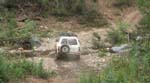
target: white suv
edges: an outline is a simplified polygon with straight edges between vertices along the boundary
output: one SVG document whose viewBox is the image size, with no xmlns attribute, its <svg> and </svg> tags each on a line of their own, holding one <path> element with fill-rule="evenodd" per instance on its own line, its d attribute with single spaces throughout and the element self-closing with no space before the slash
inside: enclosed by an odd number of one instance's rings
<svg viewBox="0 0 150 83">
<path fill-rule="evenodd" d="M 77 37 L 75 36 L 63 36 L 59 37 L 56 41 L 56 48 L 57 58 L 61 57 L 62 56 L 69 56 L 74 55 L 77 57 L 75 58 L 80 58 L 80 43 Z"/>
</svg>

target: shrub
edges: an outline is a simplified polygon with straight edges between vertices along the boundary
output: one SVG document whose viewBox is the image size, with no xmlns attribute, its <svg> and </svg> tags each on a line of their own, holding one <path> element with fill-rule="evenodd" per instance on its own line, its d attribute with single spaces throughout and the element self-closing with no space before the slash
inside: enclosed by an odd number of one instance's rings
<svg viewBox="0 0 150 83">
<path fill-rule="evenodd" d="M 128 24 L 121 22 L 120 22 L 117 27 L 117 29 L 113 29 L 110 31 L 108 31 L 108 39 L 111 44 L 116 44 L 127 43 L 126 32 L 126 31 L 128 28 L 129 27 Z"/>
<path fill-rule="evenodd" d="M 87 74 L 82 74 L 80 78 L 80 83 L 101 83 L 100 80 L 99 76 L 94 73 L 85 73 Z"/>
<path fill-rule="evenodd" d="M 51 74 L 52 76 L 53 72 L 52 73 L 49 71 L 44 70 L 42 66 L 42 63 L 35 64 L 31 62 L 24 60 L 16 60 L 14 61 L 10 59 L 7 59 L 4 54 L 0 54 L 0 83 L 7 83 L 13 81 L 17 81 L 17 80 L 25 78 L 27 75 L 32 75 L 38 77 L 47 79 L 45 78 L 48 78 Z"/>
<path fill-rule="evenodd" d="M 106 47 L 103 41 L 101 41 L 101 37 L 98 33 L 94 32 L 93 34 L 92 45 L 92 49 L 98 50 L 99 52 L 98 51 L 98 56 L 102 57 L 107 55 L 105 53 L 107 52 L 105 47 Z"/>
<path fill-rule="evenodd" d="M 101 38 L 99 34 L 95 32 L 93 34 L 92 44 L 92 48 L 95 49 L 99 49 L 104 48 L 104 45 L 102 41 L 101 42 Z"/>
<path fill-rule="evenodd" d="M 40 11 L 41 9 L 47 11 L 47 10 L 50 11 L 51 14 L 63 16 L 62 15 L 78 14 L 82 14 L 84 10 L 85 6 L 85 0 L 6 0 L 5 2 L 4 0 L 2 4 L 6 6 L 8 8 L 16 8 L 14 9 L 21 7 L 19 6 L 24 7 L 25 5 L 29 5 L 29 3 L 34 4 L 32 5 L 36 4 L 37 10 L 39 7 Z"/>
<path fill-rule="evenodd" d="M 5 45 L 5 42 L 7 42 L 7 43 L 12 45 L 17 44 L 19 45 L 19 42 L 26 41 L 30 41 L 32 35 L 35 34 L 36 29 L 37 31 L 37 26 L 35 22 L 34 21 L 26 20 L 25 22 L 25 26 L 21 29 L 17 27 L 16 19 L 15 21 L 13 18 L 9 18 L 11 19 L 8 19 L 8 22 L 6 27 L 5 28 L 1 27 L 1 29 L 0 33 L 1 31 L 0 36 L 0 45 Z"/>
<path fill-rule="evenodd" d="M 143 17 L 139 24 L 137 28 L 137 31 L 136 31 L 139 35 L 147 37 L 150 37 L 149 30 L 150 32 L 150 27 L 149 29 L 150 25 L 150 11 L 147 9 L 149 9 L 150 1 L 144 0 L 137 0 L 137 1 L 139 8 L 143 14 Z"/>
<path fill-rule="evenodd" d="M 137 83 L 148 83 L 150 81 L 149 77 L 150 78 L 149 74 L 150 74 L 149 70 L 150 68 L 150 57 L 148 56 L 150 53 L 150 52 L 148 52 L 144 54 L 144 56 L 139 58 L 134 56 L 135 57 L 119 57 L 121 58 L 117 57 L 114 57 L 112 61 L 108 67 L 104 69 L 104 71 L 99 74 L 101 75 L 94 74 L 90 75 L 92 74 L 88 74 L 86 75 L 81 77 L 80 82 L 81 83 L 134 83 L 132 82 Z M 135 53 L 132 54 L 135 55 Z"/>
<path fill-rule="evenodd" d="M 62 19 L 65 17 L 72 16 L 80 16 L 81 18 L 79 19 L 79 23 L 84 24 L 86 24 L 88 26 L 100 27 L 106 25 L 107 23 L 107 22 L 101 13 L 100 14 L 96 8 L 97 8 L 97 0 L 91 0 L 91 5 L 88 5 L 87 7 L 86 0 L 7 0 L 2 3 L 4 5 L 4 9 L 6 9 L 10 11 L 11 9 L 12 11 L 16 10 L 18 14 L 18 12 L 22 12 L 23 11 L 19 9 L 24 9 L 22 10 L 26 12 L 25 13 L 29 11 L 28 9 L 32 10 L 39 12 L 38 16 L 39 15 L 40 15 L 44 17 L 47 17 L 47 15 L 52 15 Z M 91 7 L 88 7 L 89 6 Z"/>
<path fill-rule="evenodd" d="M 114 57 L 107 68 L 98 76 L 96 74 L 91 76 L 92 75 L 88 75 L 82 78 L 80 83 L 146 83 L 150 82 L 150 63 L 150 53 L 149 48 L 150 50 L 150 39 L 148 38 L 143 38 L 142 40 L 134 42 L 133 40 L 132 49 L 129 55 L 131 56 Z M 138 29 L 137 32 L 138 34 L 144 36 L 144 37 L 147 36 L 149 37 L 149 30 L 147 26 L 149 26 L 148 20 L 149 18 L 145 18 L 145 16 L 147 17 L 147 14 L 145 14 L 143 20 L 141 20 L 140 25 L 146 25 L 146 26 L 137 27 L 141 29 Z M 139 6 L 142 7 L 143 10 L 145 6 L 144 4 L 148 4 L 149 3 L 145 0 L 138 0 L 142 5 Z M 95 79 L 99 81 L 93 82 Z"/>
</svg>

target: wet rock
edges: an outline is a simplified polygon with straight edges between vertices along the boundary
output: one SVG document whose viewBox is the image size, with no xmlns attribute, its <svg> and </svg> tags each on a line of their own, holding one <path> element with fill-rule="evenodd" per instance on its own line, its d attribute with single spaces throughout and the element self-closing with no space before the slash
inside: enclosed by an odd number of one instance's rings
<svg viewBox="0 0 150 83">
<path fill-rule="evenodd" d="M 115 46 L 110 48 L 110 50 L 109 48 L 110 52 L 116 53 L 120 53 L 125 52 L 130 49 L 130 46 L 128 44 L 124 44 L 120 46 Z"/>
</svg>

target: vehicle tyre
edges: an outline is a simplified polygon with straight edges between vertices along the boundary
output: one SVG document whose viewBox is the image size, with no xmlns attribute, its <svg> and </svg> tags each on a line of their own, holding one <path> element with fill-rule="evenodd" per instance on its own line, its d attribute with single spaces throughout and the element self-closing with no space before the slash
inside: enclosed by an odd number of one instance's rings
<svg viewBox="0 0 150 83">
<path fill-rule="evenodd" d="M 62 54 L 66 54 L 70 52 L 70 47 L 67 45 L 63 45 L 61 48 L 61 52 Z"/>
<path fill-rule="evenodd" d="M 67 57 L 67 55 L 70 51 L 70 47 L 68 45 L 64 45 L 60 47 L 62 48 L 60 49 L 58 54 L 57 55 L 57 59 L 66 59 Z"/>
</svg>

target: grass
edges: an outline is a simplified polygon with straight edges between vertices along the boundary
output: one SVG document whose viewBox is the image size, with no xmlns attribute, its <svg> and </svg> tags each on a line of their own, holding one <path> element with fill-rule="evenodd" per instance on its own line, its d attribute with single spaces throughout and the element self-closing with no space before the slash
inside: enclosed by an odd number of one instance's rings
<svg viewBox="0 0 150 83">
<path fill-rule="evenodd" d="M 16 81 L 16 82 L 22 79 L 26 78 L 27 75 L 32 75 L 32 76 L 41 78 L 46 79 L 50 76 L 53 75 L 53 72 L 48 71 L 44 70 L 42 66 L 42 62 L 41 62 L 37 64 L 35 64 L 26 60 L 18 60 L 14 59 L 16 60 L 9 59 L 6 57 L 4 56 L 6 55 L 1 53 L 0 56 L 0 83 L 8 83 L 12 81 Z"/>
<path fill-rule="evenodd" d="M 49 30 L 45 31 L 40 31 L 40 29 L 38 25 L 35 21 L 30 20 L 26 20 L 24 24 L 24 26 L 20 27 L 17 26 L 17 21 L 11 16 L 6 17 L 4 17 L 8 19 L 5 19 L 6 23 L 2 24 L 0 24 L 1 28 L 0 26 L 0 46 L 13 46 L 17 45 L 15 46 L 19 47 L 23 41 L 25 41 L 32 42 L 30 41 L 31 39 L 31 38 L 36 36 L 37 37 L 50 37 L 55 33 Z"/>
<path fill-rule="evenodd" d="M 137 41 L 132 41 L 132 50 L 131 50 L 129 55 L 118 57 L 114 57 L 107 68 L 106 68 L 98 74 L 93 73 L 91 74 L 86 74 L 83 76 L 81 76 L 80 83 L 149 83 L 150 81 L 150 55 L 149 57 L 150 53 L 150 39 L 148 38 L 144 38 L 144 39 Z M 138 5 L 142 12 L 143 12 L 144 16 L 140 23 L 139 22 L 140 27 L 138 26 L 136 31 L 135 32 L 139 35 L 143 36 L 144 37 L 149 37 L 149 30 L 148 26 L 150 25 L 149 22 L 149 12 L 147 11 L 148 7 L 149 1 L 145 0 L 136 0 L 138 1 Z M 124 42 L 125 40 L 122 35 L 121 37 L 122 31 L 123 30 L 115 30 L 110 34 L 109 32 L 110 38 L 111 38 L 116 40 L 116 38 L 118 42 Z"/>
<path fill-rule="evenodd" d="M 80 78 L 80 83 L 100 83 L 100 79 L 99 76 L 94 73 L 85 73 L 87 74 L 82 74 Z"/>
<path fill-rule="evenodd" d="M 87 26 L 98 27 L 102 27 L 108 24 L 106 20 L 100 12 L 98 12 L 97 6 L 98 8 L 97 0 L 91 0 L 91 6 L 89 5 L 87 5 L 86 0 L 22 0 L 24 1 L 18 0 L 5 0 L 3 3 L 4 9 L 7 10 L 12 10 L 17 13 L 17 11 L 20 11 L 21 7 L 24 11 L 28 11 L 26 6 L 28 6 L 35 11 L 38 11 L 42 13 L 39 13 L 39 16 L 46 17 L 46 18 L 50 15 L 55 16 L 59 20 L 63 21 L 68 17 L 72 17 L 74 16 L 79 18 L 79 23 Z M 33 4 L 32 6 L 29 4 Z M 89 6 L 91 7 L 88 7 Z M 34 12 L 33 13 L 34 15 Z"/>
<path fill-rule="evenodd" d="M 150 28 L 150 11 L 147 9 L 149 9 L 150 1 L 146 0 L 137 0 L 137 3 L 139 8 L 143 14 L 143 17 L 139 24 L 139 26 L 137 28 L 137 33 L 143 36 L 149 37 L 150 36 L 149 32 L 150 30 L 149 26 Z"/>
<path fill-rule="evenodd" d="M 6 25 L 8 26 L 5 26 L 1 27 L 0 36 L 0 43 L 2 46 L 6 44 L 5 42 L 7 42 L 7 44 L 9 44 L 13 45 L 23 40 L 30 39 L 33 34 L 36 29 L 36 24 L 32 21 L 27 21 L 26 20 L 25 25 L 23 29 L 18 28 L 16 20 L 13 18 L 9 18 L 9 19 L 5 21 L 7 21 Z M 1 25 L 3 25 L 2 23 Z"/>
<path fill-rule="evenodd" d="M 127 39 L 128 41 L 126 31 L 129 27 L 129 25 L 128 24 L 123 22 L 119 22 L 117 25 L 116 29 L 112 29 L 111 31 L 108 31 L 108 36 L 107 34 L 108 38 L 108 41 L 112 44 L 118 44 L 127 43 Z"/>
<path fill-rule="evenodd" d="M 141 57 L 139 58 L 135 56 L 125 57 L 114 57 L 112 61 L 108 67 L 104 69 L 104 71 L 97 75 L 98 74 L 86 74 L 85 76 L 81 76 L 80 83 L 149 83 L 150 81 L 150 75 L 149 77 L 150 71 L 149 73 L 150 66 L 149 62 L 150 60 L 150 56 L 149 58 L 150 52 L 146 53 L 142 56 L 142 59 Z"/>
</svg>

